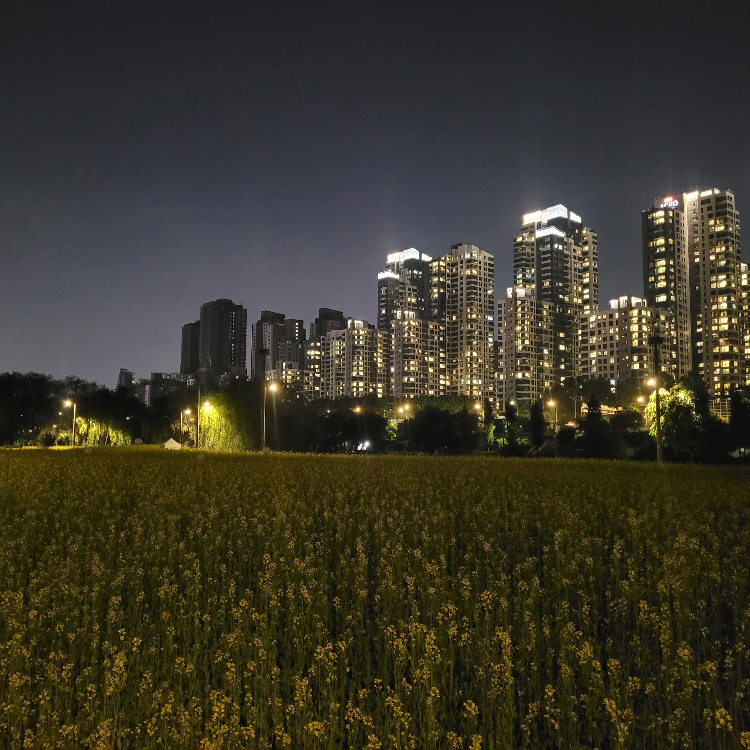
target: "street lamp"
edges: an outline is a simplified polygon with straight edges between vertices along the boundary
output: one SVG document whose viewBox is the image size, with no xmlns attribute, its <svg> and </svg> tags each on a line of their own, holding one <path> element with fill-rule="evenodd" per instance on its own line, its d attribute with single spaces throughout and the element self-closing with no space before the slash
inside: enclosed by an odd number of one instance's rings
<svg viewBox="0 0 750 750">
<path fill-rule="evenodd" d="M 656 433 L 657 455 L 657 462 L 662 463 L 663 459 L 662 436 L 661 415 L 660 392 L 661 388 L 657 378 L 652 378 L 648 380 L 648 385 L 654 388 L 655 400 L 655 415 Z"/>
<path fill-rule="evenodd" d="M 72 447 L 75 447 L 76 418 L 77 404 L 69 399 L 64 402 L 64 406 L 68 408 L 72 406 L 72 439 L 71 443 Z"/>
<path fill-rule="evenodd" d="M 180 411 L 180 441 L 182 444 L 183 438 L 183 430 L 184 432 L 183 423 L 183 414 L 188 415 L 192 412 L 189 408 Z M 126 418 L 130 420 L 130 417 Z"/>
<path fill-rule="evenodd" d="M 277 384 L 273 382 L 269 383 L 264 380 L 264 385 L 262 405 L 262 425 L 261 448 L 262 452 L 266 453 L 266 401 L 267 391 L 270 390 L 274 393 L 277 389 Z"/>
<path fill-rule="evenodd" d="M 200 418 L 201 406 L 199 402 L 196 413 L 196 448 L 200 447 L 199 446 L 200 422 Z M 202 410 L 206 413 L 210 412 L 212 407 L 208 401 L 205 401 L 202 406 Z"/>
<path fill-rule="evenodd" d="M 547 403 L 548 407 L 553 408 L 554 408 L 555 412 L 555 416 L 554 423 L 555 429 L 557 428 L 558 418 L 558 411 L 557 402 L 554 400 L 549 400 Z"/>
</svg>

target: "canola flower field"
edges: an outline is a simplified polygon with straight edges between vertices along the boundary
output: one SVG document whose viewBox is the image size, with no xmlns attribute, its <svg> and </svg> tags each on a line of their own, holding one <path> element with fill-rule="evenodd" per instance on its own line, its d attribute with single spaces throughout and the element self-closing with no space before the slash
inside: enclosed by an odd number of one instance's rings
<svg viewBox="0 0 750 750">
<path fill-rule="evenodd" d="M 0 459 L 0 746 L 12 748 L 467 748 L 750 748 L 750 474 L 748 470 L 575 461 L 471 458 L 268 456 L 169 454 L 135 448 L 91 451 L 3 451 Z"/>
</svg>

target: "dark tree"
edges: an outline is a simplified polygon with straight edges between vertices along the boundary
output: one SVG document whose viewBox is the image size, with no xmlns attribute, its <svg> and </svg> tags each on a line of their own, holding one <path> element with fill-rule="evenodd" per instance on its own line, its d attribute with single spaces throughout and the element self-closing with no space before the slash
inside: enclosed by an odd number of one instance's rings
<svg viewBox="0 0 750 750">
<path fill-rule="evenodd" d="M 731 396 L 730 405 L 729 431 L 732 448 L 744 450 L 750 446 L 750 406 L 739 391 L 734 391 Z"/>
<path fill-rule="evenodd" d="M 538 450 L 541 448 L 545 441 L 546 421 L 545 421 L 543 404 L 541 400 L 536 400 L 532 405 L 530 410 L 529 427 L 533 446 Z"/>
<path fill-rule="evenodd" d="M 624 447 L 621 437 L 611 425 L 603 419 L 600 404 L 596 396 L 592 394 L 587 403 L 587 417 L 580 422 L 583 430 L 583 435 L 575 441 L 575 445 L 584 456 L 591 458 L 618 458 L 624 453 Z"/>
<path fill-rule="evenodd" d="M 459 438 L 454 420 L 450 413 L 432 406 L 428 406 L 417 413 L 414 418 L 410 420 L 411 444 L 413 448 L 419 451 L 431 454 L 438 452 L 443 453 L 451 453 L 457 450 Z"/>
<path fill-rule="evenodd" d="M 556 438 L 560 454 L 564 456 L 571 456 L 573 453 L 573 446 L 576 436 L 576 431 L 574 427 L 566 426 L 562 426 L 558 431 Z"/>
<path fill-rule="evenodd" d="M 478 416 L 474 413 L 470 413 L 465 410 L 458 413 L 453 416 L 457 440 L 456 447 L 456 451 L 462 453 L 471 453 L 477 450 L 479 442 L 480 433 L 478 423 Z"/>
<path fill-rule="evenodd" d="M 518 411 L 516 405 L 508 402 L 505 407 L 505 444 L 502 450 L 503 455 L 514 456 L 522 454 L 522 449 L 518 439 L 519 430 L 518 415 Z"/>
</svg>

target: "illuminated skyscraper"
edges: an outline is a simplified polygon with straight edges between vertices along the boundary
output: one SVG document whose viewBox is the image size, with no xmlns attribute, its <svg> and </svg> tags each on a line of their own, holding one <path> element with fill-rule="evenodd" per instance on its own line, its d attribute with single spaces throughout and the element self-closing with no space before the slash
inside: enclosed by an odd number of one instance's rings
<svg viewBox="0 0 750 750">
<path fill-rule="evenodd" d="M 741 321 L 742 283 L 740 253 L 740 218 L 732 190 L 712 189 L 683 194 L 683 201 L 689 260 L 690 305 L 692 322 L 692 367 L 704 380 L 714 401 L 714 407 L 722 413 L 727 409 L 727 400 L 732 389 L 742 384 L 742 334 Z"/>
<path fill-rule="evenodd" d="M 451 247 L 451 252 L 443 257 L 445 274 L 446 395 L 463 395 L 475 398 L 494 398 L 494 340 L 495 336 L 494 283 L 494 260 L 493 256 L 473 245 L 459 243 Z M 438 291 L 435 298 L 430 297 L 438 309 L 443 304 Z"/>
<path fill-rule="evenodd" d="M 361 397 L 372 395 L 382 397 L 386 395 L 387 379 L 387 362 L 385 340 L 385 334 L 365 321 L 349 319 L 345 329 L 333 329 L 321 338 L 320 381 L 320 394 L 322 398 L 333 399 L 344 396 Z"/>
<path fill-rule="evenodd" d="M 692 354 L 691 349 L 688 238 L 682 196 L 668 196 L 657 201 L 652 208 L 642 213 L 643 273 L 644 296 L 648 307 L 665 312 L 667 316 L 663 319 L 664 329 L 656 332 L 668 339 L 668 357 L 663 363 L 669 365 L 668 370 L 677 379 L 684 377 L 691 371 Z"/>
<path fill-rule="evenodd" d="M 583 316 L 581 324 L 581 370 L 580 377 L 585 379 L 606 378 L 613 388 L 621 381 L 633 378 L 645 379 L 655 374 L 655 364 L 653 346 L 649 343 L 652 335 L 665 332 L 665 327 L 672 314 L 667 310 L 647 306 L 645 300 L 629 295 L 610 301 L 610 308 Z M 660 367 L 662 372 L 671 372 L 670 354 L 672 349 L 670 340 L 666 337 L 660 348 Z"/>
<path fill-rule="evenodd" d="M 579 331 L 582 316 L 598 310 L 598 238 L 596 232 L 583 226 L 581 217 L 560 204 L 524 215 L 521 230 L 514 240 L 514 288 L 528 290 L 522 295 L 512 291 L 508 297 L 523 315 L 529 314 L 531 307 L 527 298 L 531 295 L 535 298 L 535 314 L 545 316 L 544 336 L 551 334 L 550 347 L 543 346 L 538 342 L 529 345 L 532 351 L 549 349 L 551 371 L 549 380 L 551 387 L 562 384 L 566 377 L 576 376 L 580 370 Z M 508 332 L 503 332 L 503 354 L 509 355 L 506 344 L 511 338 Z M 513 319 L 506 305 L 502 312 L 508 322 Z M 542 331 L 538 324 L 531 330 Z M 531 398 L 536 398 L 544 394 L 536 393 Z M 542 378 L 540 382 L 547 382 L 547 378 Z"/>
<path fill-rule="evenodd" d="M 498 402 L 501 408 L 510 401 L 527 406 L 552 388 L 552 350 L 553 346 L 552 313 L 553 307 L 551 303 L 537 300 L 534 288 L 519 286 L 507 288 L 507 297 L 498 303 L 498 336 L 496 385 Z"/>
<path fill-rule="evenodd" d="M 750 387 L 750 273 L 748 268 L 748 264 L 741 263 L 741 308 L 740 315 L 742 339 L 741 348 L 742 376 L 741 378 L 743 386 L 746 388 Z"/>
<path fill-rule="evenodd" d="M 434 328 L 428 322 L 430 284 L 430 257 L 413 248 L 401 252 L 388 254 L 385 270 L 378 274 L 378 330 L 383 332 L 388 364 L 387 373 L 387 392 L 396 397 L 414 397 L 428 394 L 428 359 L 429 337 Z"/>
</svg>

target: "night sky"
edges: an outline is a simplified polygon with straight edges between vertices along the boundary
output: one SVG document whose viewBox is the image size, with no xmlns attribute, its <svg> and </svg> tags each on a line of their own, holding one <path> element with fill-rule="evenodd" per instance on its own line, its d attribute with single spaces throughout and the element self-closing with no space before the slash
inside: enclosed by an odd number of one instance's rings
<svg viewBox="0 0 750 750">
<path fill-rule="evenodd" d="M 746 2 L 561 3 L 497 3 L 492 15 L 471 4 L 400 6 L 349 4 L 126 2 L 59 3 L 6 0 L 0 6 L 0 371 L 39 371 L 61 376 L 71 373 L 112 386 L 122 366 L 145 378 L 152 371 L 177 371 L 182 324 L 197 319 L 200 303 L 224 296 L 246 305 L 250 322 L 265 308 L 309 321 L 321 305 L 375 321 L 376 276 L 389 252 L 413 246 L 435 257 L 462 240 L 495 254 L 498 298 L 511 280 L 513 237 L 525 212 L 563 202 L 600 234 L 600 299 L 641 292 L 640 212 L 666 193 L 712 186 L 736 190 L 740 210 L 750 218 L 749 96 L 750 46 L 740 11 Z"/>
</svg>

